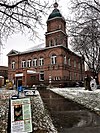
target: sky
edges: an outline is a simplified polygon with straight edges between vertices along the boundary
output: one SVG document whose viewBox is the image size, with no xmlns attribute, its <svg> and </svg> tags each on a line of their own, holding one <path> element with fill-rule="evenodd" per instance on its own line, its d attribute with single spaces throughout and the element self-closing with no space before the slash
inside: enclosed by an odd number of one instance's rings
<svg viewBox="0 0 100 133">
<path fill-rule="evenodd" d="M 41 39 L 40 41 L 37 37 L 34 41 L 32 41 L 30 40 L 27 35 L 22 35 L 21 33 L 17 34 L 12 34 L 14 35 L 10 36 L 6 42 L 4 42 L 4 45 L 2 49 L 1 48 L 0 59 L 0 66 L 8 66 L 8 59 L 7 55 L 12 49 L 16 50 L 20 52 L 30 49 L 32 47 L 36 46 L 40 44 L 45 43 L 45 37 L 46 27 L 44 27 L 44 31 L 41 27 L 38 31 L 37 29 L 38 34 Z M 65 18 L 68 17 L 69 13 L 70 0 L 55 0 L 57 1 L 59 5 L 58 8 L 62 14 Z M 43 19 L 43 21 L 45 25 L 48 17 L 48 16 Z M 52 4 L 56 1 L 54 0 L 50 0 L 50 4 Z M 52 12 L 53 8 L 52 10 L 48 11 L 48 15 Z"/>
</svg>

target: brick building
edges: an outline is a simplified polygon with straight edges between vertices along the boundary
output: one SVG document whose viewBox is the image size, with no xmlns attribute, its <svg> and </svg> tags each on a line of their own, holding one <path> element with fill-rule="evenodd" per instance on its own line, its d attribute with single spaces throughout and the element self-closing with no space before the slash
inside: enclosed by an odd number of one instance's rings
<svg viewBox="0 0 100 133">
<path fill-rule="evenodd" d="M 83 79 L 84 77 L 84 62 L 83 62 L 81 57 L 77 55 L 68 48 L 68 36 L 66 32 L 66 23 L 64 18 L 60 12 L 58 8 L 58 4 L 56 2 L 54 5 L 54 9 L 50 15 L 49 16 L 47 22 L 47 31 L 45 34 L 45 47 L 43 48 L 32 49 L 24 52 L 20 52 L 15 50 L 11 50 L 8 54 L 8 79 L 10 80 L 14 80 L 14 81 L 17 86 L 21 85 L 25 86 L 30 85 L 30 86 L 34 84 L 44 84 L 48 85 L 50 83 L 55 86 L 57 86 L 60 84 L 62 84 L 66 86 L 72 85 L 77 81 L 79 81 Z"/>
<path fill-rule="evenodd" d="M 7 78 L 8 80 L 8 67 L 4 66 L 0 66 L 0 76 L 4 77 L 4 83 L 5 85 Z"/>
</svg>

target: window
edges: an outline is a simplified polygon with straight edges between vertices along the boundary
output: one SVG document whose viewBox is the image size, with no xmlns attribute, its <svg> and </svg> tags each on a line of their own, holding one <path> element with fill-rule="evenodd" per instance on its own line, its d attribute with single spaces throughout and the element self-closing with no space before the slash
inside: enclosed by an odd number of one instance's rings
<svg viewBox="0 0 100 133">
<path fill-rule="evenodd" d="M 72 76 L 70 70 L 69 73 L 69 80 L 72 80 Z"/>
<path fill-rule="evenodd" d="M 66 64 L 66 56 L 64 56 L 64 64 Z"/>
<path fill-rule="evenodd" d="M 71 66 L 71 61 L 69 57 L 68 60 L 68 65 Z"/>
<path fill-rule="evenodd" d="M 81 64 L 79 62 L 78 64 L 78 68 L 80 69 L 81 68 Z"/>
<path fill-rule="evenodd" d="M 76 67 L 76 60 L 74 60 L 74 67 Z"/>
<path fill-rule="evenodd" d="M 49 47 L 53 46 L 53 41 L 51 39 L 49 42 Z"/>
<path fill-rule="evenodd" d="M 45 58 L 41 57 L 39 59 L 39 66 L 43 66 L 44 64 L 44 59 Z"/>
<path fill-rule="evenodd" d="M 44 81 L 44 71 L 40 71 L 39 79 L 40 81 Z"/>
<path fill-rule="evenodd" d="M 51 64 L 56 64 L 56 55 L 52 55 L 51 58 Z"/>
<path fill-rule="evenodd" d="M 49 47 L 51 47 L 51 41 L 49 41 Z"/>
<path fill-rule="evenodd" d="M 53 41 L 51 39 L 51 46 L 53 46 Z"/>
<path fill-rule="evenodd" d="M 57 39 L 55 37 L 54 42 L 54 46 L 57 45 Z"/>
<path fill-rule="evenodd" d="M 22 61 L 22 68 L 25 68 L 26 66 L 26 61 Z"/>
<path fill-rule="evenodd" d="M 27 63 L 27 67 L 31 67 L 31 60 L 28 60 Z"/>
<path fill-rule="evenodd" d="M 37 65 L 37 59 L 35 57 L 33 60 L 33 66 L 36 67 Z"/>
<path fill-rule="evenodd" d="M 74 73 L 74 80 L 76 80 L 77 75 L 78 74 Z"/>
<path fill-rule="evenodd" d="M 15 69 L 15 61 L 13 61 L 12 64 L 12 69 Z"/>
</svg>

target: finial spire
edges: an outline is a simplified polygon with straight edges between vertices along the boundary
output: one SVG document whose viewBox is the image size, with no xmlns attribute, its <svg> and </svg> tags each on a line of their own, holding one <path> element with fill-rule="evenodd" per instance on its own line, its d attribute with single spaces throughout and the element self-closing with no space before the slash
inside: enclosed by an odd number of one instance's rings
<svg viewBox="0 0 100 133">
<path fill-rule="evenodd" d="M 55 8 L 59 7 L 58 6 L 58 4 L 56 0 L 55 0 L 54 7 Z"/>
</svg>

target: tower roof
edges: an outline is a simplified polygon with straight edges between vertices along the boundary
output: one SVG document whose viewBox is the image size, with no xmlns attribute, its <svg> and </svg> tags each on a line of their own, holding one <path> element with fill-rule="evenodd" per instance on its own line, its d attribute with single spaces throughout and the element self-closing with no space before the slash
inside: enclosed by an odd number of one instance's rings
<svg viewBox="0 0 100 133">
<path fill-rule="evenodd" d="M 59 17 L 63 17 L 59 10 L 58 8 L 57 10 L 58 4 L 56 1 L 54 4 L 54 9 L 50 15 L 49 14 L 48 20 L 54 18 Z"/>
</svg>

